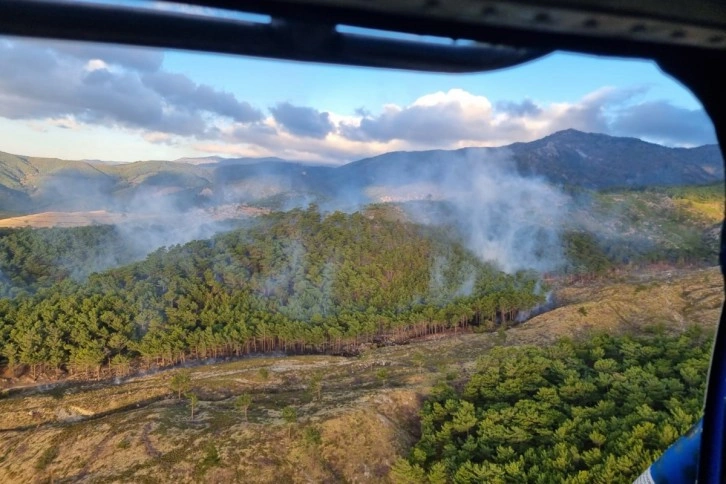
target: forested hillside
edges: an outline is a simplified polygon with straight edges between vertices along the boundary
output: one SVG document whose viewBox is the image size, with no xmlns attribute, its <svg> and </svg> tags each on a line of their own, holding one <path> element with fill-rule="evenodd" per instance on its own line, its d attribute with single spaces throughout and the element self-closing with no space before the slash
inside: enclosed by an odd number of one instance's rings
<svg viewBox="0 0 726 484">
<path fill-rule="evenodd" d="M 139 254 L 127 243 L 115 226 L 89 226 L 70 229 L 59 228 L 47 229 L 0 229 L 0 297 L 12 297 L 34 292 L 39 289 L 48 287 L 65 279 L 83 280 L 92 273 L 127 263 L 139 258 Z"/>
<path fill-rule="evenodd" d="M 349 215 L 335 213 L 323 218 L 315 207 L 261 217 L 253 227 L 154 252 L 143 261 L 95 274 L 80 283 L 67 278 L 32 295 L 0 300 L 0 349 L 9 366 L 25 365 L 33 376 L 42 371 L 92 372 L 97 377 L 108 364 L 116 373 L 125 374 L 138 356 L 147 364 L 165 365 L 193 358 L 275 351 L 353 351 L 360 343 L 380 339 L 402 339 L 474 324 L 492 329 L 515 318 L 520 310 L 532 308 L 545 299 L 534 274 L 522 272 L 509 276 L 481 262 L 446 233 L 412 224 L 369 217 L 359 213 Z M 32 288 L 33 267 L 39 264 L 36 287 L 46 287 L 48 279 L 61 278 L 65 273 L 46 262 L 14 257 L 25 264 L 9 265 L 8 279 Z M 24 240 L 23 232 L 11 241 Z"/>
<path fill-rule="evenodd" d="M 458 238 L 459 226 L 449 222 L 446 202 L 413 202 L 418 213 L 424 212 L 439 222 L 424 226 L 411 223 L 408 205 L 381 204 L 354 214 L 321 215 L 316 207 L 276 213 L 245 222 L 249 227 L 202 240 L 153 252 L 143 261 L 123 266 L 142 257 L 128 237 L 144 237 L 144 233 L 130 234 L 112 226 L 93 226 L 70 229 L 6 230 L 0 233 L 0 296 L 14 299 L 0 301 L 0 354 L 12 365 L 23 364 L 35 369 L 89 369 L 112 363 L 123 373 L 137 356 L 163 365 L 188 358 L 274 350 L 343 352 L 373 338 L 404 338 L 474 323 L 491 329 L 540 303 L 544 293 L 535 291 L 538 275 L 522 272 L 509 276 L 482 262 Z M 663 262 L 713 265 L 716 257 L 717 231 L 713 229 L 723 210 L 721 186 L 576 193 L 577 203 L 562 233 L 564 259 L 560 271 L 569 274 L 604 275 L 623 265 Z"/>
<path fill-rule="evenodd" d="M 515 216 L 504 217 L 495 223 L 476 225 L 481 220 L 471 216 L 480 209 L 473 203 L 461 206 L 449 201 L 423 200 L 400 203 L 375 205 L 382 208 L 393 206 L 400 209 L 386 213 L 396 219 L 407 218 L 431 226 L 443 227 L 468 239 L 468 247 L 475 249 L 477 245 L 501 235 L 508 242 L 498 245 L 502 252 L 496 255 L 533 261 L 544 260 L 548 272 L 602 276 L 614 269 L 625 267 L 637 267 L 657 263 L 706 266 L 717 265 L 718 258 L 720 226 L 724 211 L 723 185 L 716 184 L 701 186 L 663 187 L 634 190 L 573 190 L 569 192 L 567 205 L 562 209 L 561 218 L 555 221 L 529 219 L 517 220 Z M 481 218 L 496 221 L 496 213 L 485 213 Z M 553 235 L 557 242 L 541 235 Z M 501 224 L 512 229 L 500 230 Z M 524 246 L 519 252 L 516 246 Z"/>
<path fill-rule="evenodd" d="M 516 482 L 550 483 L 631 482 L 700 417 L 711 346 L 710 340 L 698 326 L 679 336 L 615 337 L 602 335 L 587 341 L 574 342 L 566 340 L 549 347 L 495 348 L 479 358 L 475 372 L 460 390 L 441 385 L 424 405 L 421 415 L 421 437 L 408 458 L 397 463 L 391 476 L 396 483 L 493 483 Z"/>
<path fill-rule="evenodd" d="M 572 232 L 589 233 L 592 240 L 612 264 L 649 263 L 662 261 L 716 264 L 718 259 L 719 235 L 724 212 L 724 201 L 723 184 L 703 186 L 657 187 L 640 190 L 617 190 L 597 192 L 581 192 L 573 196 L 579 201 L 566 228 Z"/>
<path fill-rule="evenodd" d="M 642 266 L 655 263 L 684 264 L 712 266 L 718 264 L 719 236 L 724 210 L 723 185 L 717 184 L 701 186 L 661 187 L 638 190 L 576 191 L 572 196 L 576 201 L 563 228 L 562 242 L 565 259 L 563 270 L 568 273 L 602 275 L 616 268 L 626 266 Z"/>
</svg>

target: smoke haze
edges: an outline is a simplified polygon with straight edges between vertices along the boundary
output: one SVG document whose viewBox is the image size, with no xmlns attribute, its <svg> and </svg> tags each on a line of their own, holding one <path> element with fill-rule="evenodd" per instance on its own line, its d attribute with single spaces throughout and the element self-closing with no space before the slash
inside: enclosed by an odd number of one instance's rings
<svg viewBox="0 0 726 484">
<path fill-rule="evenodd" d="M 579 194 L 574 200 L 562 187 L 584 187 L 591 190 L 712 183 L 723 179 L 723 162 L 717 146 L 678 150 L 631 139 L 567 130 L 536 141 L 499 148 L 471 148 L 452 151 L 393 152 L 336 167 L 307 165 L 275 159 L 227 159 L 195 164 L 153 161 L 116 165 L 89 162 L 37 159 L 2 154 L 3 177 L 0 181 L 1 209 L 31 213 L 64 212 L 60 226 L 114 224 L 132 258 L 140 259 L 153 250 L 211 236 L 267 211 L 303 208 L 314 202 L 324 214 L 334 211 L 354 212 L 369 204 L 385 202 L 399 204 L 413 221 L 450 229 L 478 257 L 509 273 L 521 270 L 552 271 L 565 264 L 561 238 L 564 230 L 580 230 L 596 235 L 604 246 L 627 238 L 634 246 L 647 248 L 665 237 L 656 226 L 640 228 L 634 232 L 632 208 L 625 203 L 604 214 L 591 209 L 598 201 Z M 77 273 L 78 277 L 125 262 L 126 258 L 112 254 Z M 33 221 L 4 219 L 0 226 L 25 226 Z"/>
<path fill-rule="evenodd" d="M 406 211 L 416 221 L 423 224 L 455 228 L 464 240 L 468 248 L 483 261 L 491 263 L 503 271 L 511 273 L 521 270 L 536 270 L 542 272 L 556 269 L 563 261 L 560 234 L 571 203 L 570 197 L 542 178 L 520 175 L 512 158 L 508 153 L 490 151 L 464 152 L 454 162 L 448 157 L 431 161 L 417 170 L 388 170 L 384 178 L 365 192 L 376 201 L 417 202 L 404 204 Z M 436 207 L 437 202 L 445 207 Z"/>
</svg>

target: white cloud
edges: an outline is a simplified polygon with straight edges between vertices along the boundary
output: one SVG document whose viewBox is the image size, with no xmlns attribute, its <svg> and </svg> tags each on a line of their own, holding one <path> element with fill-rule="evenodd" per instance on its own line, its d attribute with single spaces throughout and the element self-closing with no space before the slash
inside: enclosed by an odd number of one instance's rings
<svg viewBox="0 0 726 484">
<path fill-rule="evenodd" d="M 214 138 L 217 134 L 217 122 L 256 122 L 262 118 L 262 113 L 233 94 L 209 85 L 197 83 L 184 74 L 171 73 L 162 69 L 163 54 L 153 49 L 126 48 L 69 42 L 44 43 L 39 41 L 15 39 L 0 41 L 0 66 L 11 66 L 0 79 L 0 117 L 57 126 L 52 120 L 58 119 L 71 120 L 77 125 L 85 125 L 90 130 L 97 126 L 135 131 L 143 137 L 146 132 L 161 132 L 189 138 Z"/>
<path fill-rule="evenodd" d="M 107 63 L 100 59 L 91 59 L 86 63 L 85 68 L 86 71 L 104 70 L 108 70 L 109 67 Z"/>
<path fill-rule="evenodd" d="M 462 89 L 455 88 L 446 92 L 440 91 L 422 96 L 414 101 L 413 106 L 433 107 L 443 105 L 455 105 L 474 116 L 485 115 L 491 111 L 492 106 L 489 100 L 483 96 L 474 95 Z"/>
<path fill-rule="evenodd" d="M 168 143 L 174 139 L 174 137 L 168 133 L 161 132 L 155 131 L 150 131 L 152 132 L 147 132 L 142 135 L 145 140 L 152 143 Z"/>
<path fill-rule="evenodd" d="M 638 102 L 645 87 L 627 89 L 604 87 L 587 94 L 574 103 L 525 99 L 493 102 L 489 97 L 457 88 L 425 94 L 408 104 L 369 105 L 353 114 L 334 113 L 323 105 L 310 106 L 298 105 L 294 99 L 265 106 L 254 105 L 239 98 L 236 93 L 198 83 L 191 76 L 164 70 L 162 51 L 75 43 L 0 39 L 0 65 L 12 66 L 0 80 L 0 117 L 21 122 L 40 133 L 58 127 L 92 135 L 100 127 L 131 133 L 142 142 L 193 151 L 190 155 L 272 156 L 325 163 L 341 163 L 390 151 L 496 146 L 537 139 L 566 128 L 644 138 L 673 145 L 691 145 L 715 142 L 713 128 L 703 110 L 687 110 L 662 101 Z M 119 157 L 117 153 L 97 155 Z"/>
<path fill-rule="evenodd" d="M 619 135 L 641 132 L 652 137 L 655 132 L 665 133 L 659 139 L 675 144 L 677 134 L 674 128 L 686 120 L 688 125 L 681 133 L 697 138 L 701 144 L 716 141 L 710 123 L 702 111 L 688 111 L 688 116 L 674 117 L 670 122 L 658 121 L 645 122 L 648 112 L 677 112 L 651 103 L 639 104 L 635 102 L 642 89 L 619 89 L 605 87 L 587 94 L 576 102 L 539 102 L 528 99 L 520 102 L 502 102 L 495 105 L 486 97 L 458 89 L 421 96 L 409 105 L 385 104 L 376 115 L 362 109 L 356 116 L 329 113 L 328 119 L 333 127 L 326 137 L 317 139 L 292 133 L 270 116 L 258 125 L 237 125 L 226 128 L 218 141 L 193 145 L 196 150 L 211 154 L 241 156 L 277 156 L 291 159 L 334 164 L 391 151 L 499 146 L 522 141 L 531 141 L 568 128 Z"/>
</svg>

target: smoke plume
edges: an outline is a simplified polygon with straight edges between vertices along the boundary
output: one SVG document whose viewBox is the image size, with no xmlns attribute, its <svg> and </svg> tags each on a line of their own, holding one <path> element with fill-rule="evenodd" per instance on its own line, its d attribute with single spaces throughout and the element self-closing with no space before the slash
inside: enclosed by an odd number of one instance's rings
<svg viewBox="0 0 726 484">
<path fill-rule="evenodd" d="M 419 223 L 455 228 L 464 240 L 468 248 L 482 260 L 493 264 L 502 270 L 511 273 L 522 270 L 550 271 L 562 265 L 563 257 L 560 236 L 571 202 L 570 197 L 542 178 L 520 175 L 511 157 L 500 152 L 477 151 L 473 154 L 463 150 L 457 159 L 430 160 L 416 170 L 389 171 L 384 179 L 368 190 L 368 194 L 380 201 L 417 202 L 404 205 L 410 216 Z"/>
</svg>

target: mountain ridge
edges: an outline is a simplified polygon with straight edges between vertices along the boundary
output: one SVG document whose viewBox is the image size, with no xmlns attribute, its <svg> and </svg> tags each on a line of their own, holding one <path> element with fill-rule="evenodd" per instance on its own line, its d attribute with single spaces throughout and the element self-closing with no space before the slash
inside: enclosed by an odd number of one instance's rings
<svg viewBox="0 0 726 484">
<path fill-rule="evenodd" d="M 274 157 L 258 158 L 232 158 L 210 157 L 170 160 L 151 160 L 128 163 L 111 163 L 22 156 L 0 152 L 0 211 L 30 212 L 52 205 L 62 210 L 111 208 L 125 210 L 133 200 L 149 198 L 176 206 L 205 206 L 226 203 L 284 203 L 279 200 L 344 200 L 354 203 L 376 202 L 393 197 L 403 187 L 421 184 L 428 186 L 419 194 L 403 196 L 419 197 L 431 187 L 435 188 L 443 183 L 471 178 L 472 173 L 490 170 L 506 170 L 524 177 L 543 178 L 553 185 L 591 189 L 636 188 L 655 186 L 701 185 L 722 181 L 724 177 L 723 159 L 717 144 L 688 148 L 672 148 L 634 138 L 617 137 L 568 129 L 528 142 L 518 142 L 498 147 L 471 147 L 452 150 L 394 151 L 336 166 L 308 164 Z"/>
</svg>

